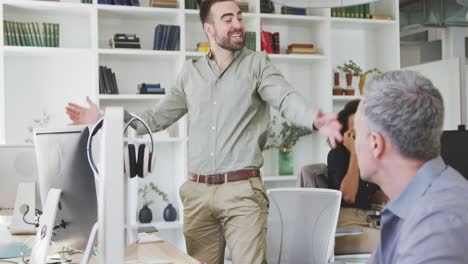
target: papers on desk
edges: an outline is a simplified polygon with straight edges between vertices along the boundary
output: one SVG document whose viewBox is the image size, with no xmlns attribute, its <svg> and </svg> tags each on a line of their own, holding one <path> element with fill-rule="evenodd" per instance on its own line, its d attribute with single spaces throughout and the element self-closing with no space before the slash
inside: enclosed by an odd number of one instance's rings
<svg viewBox="0 0 468 264">
<path fill-rule="evenodd" d="M 138 239 L 137 243 L 140 244 L 150 243 L 163 242 L 164 240 L 160 238 L 153 233 L 139 233 L 138 235 Z"/>
<path fill-rule="evenodd" d="M 12 243 L 0 244 L 0 259 L 4 259 L 15 258 L 24 256 L 30 256 L 31 252 L 31 248 L 28 248 L 30 247 L 24 245 L 24 243 L 16 242 Z"/>
<path fill-rule="evenodd" d="M 151 257 L 153 258 L 141 258 L 137 260 L 127 261 L 126 260 L 125 264 L 173 264 L 173 262 L 167 260 Z"/>
<path fill-rule="evenodd" d="M 336 230 L 335 237 L 345 236 L 354 235 L 358 235 L 363 233 L 363 229 L 359 228 L 337 228 Z"/>
</svg>

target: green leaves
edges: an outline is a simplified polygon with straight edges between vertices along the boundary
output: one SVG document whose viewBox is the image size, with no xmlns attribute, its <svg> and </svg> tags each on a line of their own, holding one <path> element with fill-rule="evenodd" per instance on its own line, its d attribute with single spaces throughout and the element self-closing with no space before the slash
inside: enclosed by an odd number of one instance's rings
<svg viewBox="0 0 468 264">
<path fill-rule="evenodd" d="M 149 182 L 151 183 L 145 185 L 143 188 L 139 188 L 139 193 L 142 194 L 143 202 L 144 205 L 151 205 L 154 201 L 149 198 L 148 197 L 149 192 L 152 191 L 161 196 L 164 202 L 169 203 L 169 201 L 167 195 L 164 191 L 160 190 L 158 186 L 156 186 L 153 182 Z"/>
<path fill-rule="evenodd" d="M 277 121 L 275 116 L 272 120 L 269 126 L 267 131 L 268 143 L 263 150 L 274 148 L 283 149 L 290 149 L 296 144 L 300 137 L 308 135 L 312 133 L 312 130 L 308 128 L 294 125 L 288 122 L 284 121 L 281 124 L 281 129 L 278 134 L 274 131 Z"/>
</svg>

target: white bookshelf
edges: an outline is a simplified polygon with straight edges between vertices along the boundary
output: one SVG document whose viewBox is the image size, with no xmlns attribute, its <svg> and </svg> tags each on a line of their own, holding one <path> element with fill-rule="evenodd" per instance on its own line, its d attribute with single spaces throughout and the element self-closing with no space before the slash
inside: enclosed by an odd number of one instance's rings
<svg viewBox="0 0 468 264">
<path fill-rule="evenodd" d="M 57 2 L 22 0 L 0 0 L 0 17 L 4 20 L 21 22 L 60 23 L 60 48 L 6 46 L 2 37 L 0 41 L 0 144 L 23 144 L 25 139 L 30 137 L 26 127 L 44 111 L 50 114 L 49 126 L 61 126 L 70 122 L 63 109 L 68 101 L 86 105 L 85 96 L 89 95 L 102 108 L 110 106 L 123 106 L 131 112 L 137 112 L 155 105 L 164 95 L 136 95 L 137 85 L 141 83 L 160 83 L 164 89 L 173 85 L 182 66 L 187 59 L 197 59 L 206 54 L 195 51 L 197 42 L 207 41 L 199 19 L 198 10 L 184 10 L 184 1 L 178 1 L 178 8 L 149 8 L 147 0 L 140 0 L 141 7 L 99 5 L 96 0 L 91 4 L 81 4 L 79 0 L 64 0 Z M 367 69 L 376 67 L 383 71 L 399 68 L 399 42 L 398 1 L 382 0 L 372 4 L 372 10 L 391 15 L 393 20 L 379 20 L 336 18 L 330 17 L 330 9 L 307 9 L 308 16 L 280 15 L 280 5 L 275 5 L 275 14 L 260 14 L 260 0 L 250 0 L 249 13 L 243 14 L 246 31 L 256 32 L 256 50 L 261 50 L 260 36 L 261 24 L 265 31 L 280 32 L 280 55 L 270 55 L 271 60 L 293 86 L 304 96 L 305 100 L 327 112 L 338 110 L 349 100 L 360 97 L 332 97 L 332 73 L 334 68 L 350 59 Z M 156 173 L 140 181 L 141 185 L 153 180 L 167 194 L 178 212 L 178 222 L 165 224 L 162 219 L 162 213 L 165 206 L 159 197 L 154 196 L 155 202 L 151 207 L 158 228 L 167 228 L 177 233 L 173 242 L 183 247 L 181 224 L 183 210 L 179 195 L 179 188 L 187 178 L 187 133 L 186 116 L 169 128 L 169 137 L 156 139 Z M 294 149 L 294 176 L 277 176 L 277 150 L 269 150 L 264 153 L 265 161 L 262 170 L 266 187 L 293 186 L 301 166 L 312 163 L 326 162 L 328 147 L 324 138 L 315 133 L 300 140 Z M 154 30 L 157 24 L 174 24 L 180 26 L 180 51 L 153 51 Z M 108 66 L 115 72 L 120 95 L 99 95 L 99 65 Z M 134 33 L 140 37 L 142 50 L 109 49 L 109 40 L 116 33 Z M 290 43 L 314 43 L 318 54 L 311 55 L 285 54 Z M 0 24 L 0 35 L 5 31 Z M 358 94 L 356 79 L 353 84 Z M 143 143 L 148 138 L 140 138 Z"/>
</svg>

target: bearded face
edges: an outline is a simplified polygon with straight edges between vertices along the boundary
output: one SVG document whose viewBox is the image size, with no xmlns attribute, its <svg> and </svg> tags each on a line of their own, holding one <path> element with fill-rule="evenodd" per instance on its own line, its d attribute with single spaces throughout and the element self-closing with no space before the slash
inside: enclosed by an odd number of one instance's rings
<svg viewBox="0 0 468 264">
<path fill-rule="evenodd" d="M 218 46 L 224 49 L 232 51 L 236 51 L 242 49 L 244 45 L 244 37 L 245 27 L 242 20 L 242 13 L 237 5 L 234 1 L 226 1 L 215 3 L 211 8 L 211 16 L 212 22 L 210 23 L 212 26 L 212 33 L 211 35 Z"/>
</svg>

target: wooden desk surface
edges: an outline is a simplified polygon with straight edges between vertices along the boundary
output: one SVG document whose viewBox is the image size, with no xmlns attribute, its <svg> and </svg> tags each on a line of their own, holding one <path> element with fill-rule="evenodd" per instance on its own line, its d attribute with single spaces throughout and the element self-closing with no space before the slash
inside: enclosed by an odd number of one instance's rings
<svg viewBox="0 0 468 264">
<path fill-rule="evenodd" d="M 152 243 L 140 244 L 135 243 L 128 246 L 126 250 L 126 260 L 136 260 L 142 258 L 148 259 L 155 258 L 169 261 L 175 264 L 199 264 L 200 262 L 181 251 L 171 244 L 165 241 Z M 7 228 L 7 224 L 9 221 L 9 216 L 0 216 L 0 243 L 23 242 L 31 238 L 31 235 L 11 235 Z M 83 254 L 75 254 L 69 257 L 74 261 L 80 261 Z M 90 262 L 92 264 L 97 264 L 97 258 L 92 258 Z M 50 253 L 54 255 L 54 252 Z M 18 261 L 19 259 L 13 259 Z"/>
</svg>

